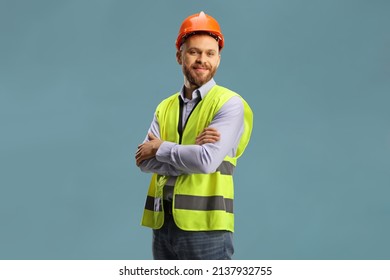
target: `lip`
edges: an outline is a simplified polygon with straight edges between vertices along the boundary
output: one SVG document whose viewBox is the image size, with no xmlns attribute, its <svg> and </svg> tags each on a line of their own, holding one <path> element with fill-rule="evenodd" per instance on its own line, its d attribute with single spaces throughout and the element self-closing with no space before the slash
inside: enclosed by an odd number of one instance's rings
<svg viewBox="0 0 390 280">
<path fill-rule="evenodd" d="M 194 67 L 194 70 L 200 72 L 204 72 L 209 70 L 206 68 L 198 67 Z"/>
</svg>

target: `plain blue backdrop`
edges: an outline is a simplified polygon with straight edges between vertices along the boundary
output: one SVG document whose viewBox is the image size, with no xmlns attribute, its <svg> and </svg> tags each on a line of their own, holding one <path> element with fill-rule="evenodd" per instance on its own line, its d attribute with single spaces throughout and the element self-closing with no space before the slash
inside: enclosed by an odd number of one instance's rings
<svg viewBox="0 0 390 280">
<path fill-rule="evenodd" d="M 150 1 L 101 0 L 97 1 L 0 0 L 0 259 L 151 259 L 151 231 L 139 225 L 150 175 L 139 172 L 134 162 L 134 154 L 138 144 L 143 140 L 159 101 L 180 89 L 183 80 L 180 67 L 176 64 L 174 43 L 181 22 L 187 16 L 204 10 L 219 21 L 226 39 L 220 67 L 215 78 L 218 83 L 240 93 L 250 104 L 255 115 L 253 138 L 236 171 L 236 231 L 235 235 L 236 259 L 390 259 L 390 58 L 389 51 L 390 1 L 347 1 L 340 0 L 320 1 L 261 0 L 257 1 Z"/>
</svg>

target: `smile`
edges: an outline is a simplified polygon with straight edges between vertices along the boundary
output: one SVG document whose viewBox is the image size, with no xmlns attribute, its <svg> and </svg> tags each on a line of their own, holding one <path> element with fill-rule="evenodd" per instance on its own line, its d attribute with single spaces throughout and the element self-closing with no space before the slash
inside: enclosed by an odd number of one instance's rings
<svg viewBox="0 0 390 280">
<path fill-rule="evenodd" d="M 204 72 L 209 70 L 206 68 L 194 68 L 195 71 L 200 72 Z"/>
</svg>

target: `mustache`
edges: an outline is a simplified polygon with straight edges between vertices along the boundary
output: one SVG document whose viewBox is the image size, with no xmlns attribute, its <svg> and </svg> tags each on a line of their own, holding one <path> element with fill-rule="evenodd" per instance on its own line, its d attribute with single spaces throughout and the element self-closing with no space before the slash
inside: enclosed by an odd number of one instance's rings
<svg viewBox="0 0 390 280">
<path fill-rule="evenodd" d="M 209 66 L 209 65 L 196 62 L 197 63 L 192 64 L 191 67 L 194 68 L 201 68 L 209 70 L 211 70 L 211 66 Z"/>
</svg>

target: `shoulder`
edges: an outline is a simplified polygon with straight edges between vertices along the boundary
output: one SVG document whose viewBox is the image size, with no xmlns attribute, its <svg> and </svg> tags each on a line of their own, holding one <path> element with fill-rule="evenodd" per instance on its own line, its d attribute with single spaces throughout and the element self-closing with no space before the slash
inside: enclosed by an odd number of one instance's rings
<svg viewBox="0 0 390 280">
<path fill-rule="evenodd" d="M 221 98 L 227 98 L 227 99 L 233 96 L 238 95 L 237 93 L 225 87 L 217 85 L 216 85 L 211 89 L 210 93 L 213 95 L 217 96 Z"/>
<path fill-rule="evenodd" d="M 223 104 L 221 108 L 221 110 L 237 110 L 242 111 L 242 110 L 246 113 L 244 114 L 252 115 L 253 113 L 249 105 L 245 99 L 239 94 L 238 93 L 227 88 L 217 85 L 215 87 L 216 94 L 223 100 Z"/>
<path fill-rule="evenodd" d="M 242 115 L 244 112 L 244 105 L 239 95 L 232 95 L 230 98 L 225 101 L 219 109 L 217 113 L 218 114 L 236 116 Z"/>
<path fill-rule="evenodd" d="M 233 102 L 239 103 L 244 101 L 244 100 L 241 95 L 234 91 L 222 86 L 217 85 L 215 86 L 214 86 L 212 90 L 215 95 L 215 97 L 223 99 L 225 101 L 227 101 L 231 99 L 234 100 L 231 102 L 235 103 Z"/>
<path fill-rule="evenodd" d="M 217 85 L 215 86 L 214 86 L 211 93 L 212 93 L 210 97 L 219 99 L 224 105 L 222 106 L 227 107 L 233 106 L 235 107 L 239 107 L 243 108 L 243 107 L 246 102 L 242 97 L 241 95 L 234 91 L 222 86 Z"/>
</svg>

